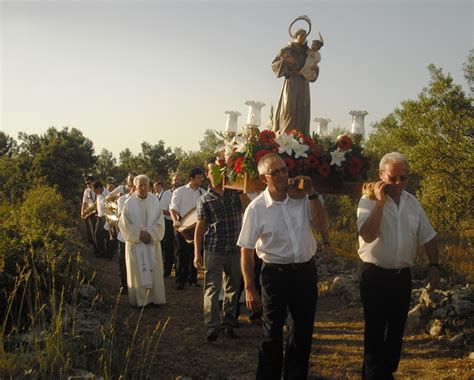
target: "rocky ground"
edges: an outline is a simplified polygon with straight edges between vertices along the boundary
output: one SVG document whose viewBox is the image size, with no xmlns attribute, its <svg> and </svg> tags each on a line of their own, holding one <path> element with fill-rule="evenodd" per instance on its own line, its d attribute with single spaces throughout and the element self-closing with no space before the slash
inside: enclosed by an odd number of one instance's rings
<svg viewBox="0 0 474 380">
<path fill-rule="evenodd" d="M 147 308 L 143 310 L 129 306 L 126 294 L 118 297 L 117 309 L 116 348 L 133 345 L 133 357 L 128 370 L 136 377 L 159 379 L 253 379 L 255 370 L 258 346 L 261 333 L 261 326 L 249 323 L 244 306 L 239 327 L 236 332 L 240 338 L 233 340 L 220 336 L 216 342 L 208 343 L 205 339 L 205 331 L 202 320 L 202 289 L 186 287 L 182 292 L 174 289 L 174 278 L 169 278 L 165 280 L 167 302 L 164 306 Z M 348 284 L 353 283 L 353 272 L 346 270 L 343 263 L 337 260 L 321 270 L 320 294 L 313 338 L 313 351 L 311 356 L 310 379 L 358 379 L 363 350 L 363 313 L 355 291 Z M 459 344 L 452 344 L 446 334 L 432 336 L 422 328 L 416 328 L 411 335 L 406 336 L 401 363 L 396 379 L 474 379 L 474 358 L 469 358 L 471 349 L 469 337 L 464 336 Z M 116 302 L 119 284 L 117 257 L 112 261 L 86 257 L 96 272 L 96 285 L 102 294 L 103 302 L 110 307 L 111 313 Z M 334 277 L 339 271 L 340 285 L 334 284 Z M 446 313 L 453 311 L 454 307 L 445 307 Z M 154 337 L 153 343 L 149 345 L 150 337 Z"/>
</svg>

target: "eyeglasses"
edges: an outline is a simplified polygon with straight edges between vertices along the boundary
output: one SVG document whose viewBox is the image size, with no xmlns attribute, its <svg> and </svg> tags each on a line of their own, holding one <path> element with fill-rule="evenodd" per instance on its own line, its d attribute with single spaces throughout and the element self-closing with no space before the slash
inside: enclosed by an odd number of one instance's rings
<svg viewBox="0 0 474 380">
<path fill-rule="evenodd" d="M 387 175 L 389 182 L 394 183 L 396 183 L 399 178 L 400 182 L 405 182 L 408 178 L 408 176 L 407 175 L 395 176 L 389 176 Z"/>
<path fill-rule="evenodd" d="M 269 173 L 266 174 L 269 175 L 275 177 L 281 174 L 286 174 L 288 173 L 288 169 L 286 166 L 279 169 L 277 169 Z"/>
</svg>

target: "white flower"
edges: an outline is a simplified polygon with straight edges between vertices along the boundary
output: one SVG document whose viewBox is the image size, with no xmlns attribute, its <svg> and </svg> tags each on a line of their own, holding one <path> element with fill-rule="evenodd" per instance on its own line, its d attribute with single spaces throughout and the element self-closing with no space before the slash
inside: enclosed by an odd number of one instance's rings
<svg viewBox="0 0 474 380">
<path fill-rule="evenodd" d="M 342 162 L 346 160 L 344 156 L 346 152 L 347 151 L 343 151 L 338 147 L 337 149 L 332 152 L 330 152 L 332 159 L 330 165 L 334 165 L 341 166 Z"/>
<path fill-rule="evenodd" d="M 285 133 L 282 134 L 277 136 L 276 136 L 275 140 L 279 145 L 279 154 L 286 153 L 291 156 L 294 138 L 291 136 Z"/>
<path fill-rule="evenodd" d="M 294 151 L 296 159 L 300 157 L 307 157 L 306 151 L 309 149 L 309 146 L 302 144 L 292 136 L 288 134 L 284 133 L 276 137 L 276 141 L 279 145 L 279 154 L 286 153 L 290 156 Z"/>
<path fill-rule="evenodd" d="M 233 140 L 234 142 L 234 147 L 237 153 L 245 153 L 247 148 L 245 139 L 240 136 L 235 136 Z"/>
<path fill-rule="evenodd" d="M 298 145 L 293 147 L 293 149 L 295 153 L 295 159 L 298 159 L 299 157 L 303 157 L 307 158 L 308 157 L 307 153 L 305 153 L 309 148 L 309 146 L 304 144 L 299 144 L 298 142 Z"/>
</svg>

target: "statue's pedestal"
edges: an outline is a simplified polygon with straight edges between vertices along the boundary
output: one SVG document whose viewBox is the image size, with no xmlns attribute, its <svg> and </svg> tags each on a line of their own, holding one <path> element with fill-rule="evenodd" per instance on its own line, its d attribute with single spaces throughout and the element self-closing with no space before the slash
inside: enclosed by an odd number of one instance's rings
<svg viewBox="0 0 474 380">
<path fill-rule="evenodd" d="M 230 182 L 228 177 L 223 176 L 223 187 L 226 188 L 243 191 L 245 193 L 249 193 L 258 192 L 262 191 L 266 189 L 266 185 L 261 181 L 257 178 L 258 179 L 251 179 L 249 174 L 246 172 L 241 176 L 237 176 L 233 182 Z"/>
</svg>

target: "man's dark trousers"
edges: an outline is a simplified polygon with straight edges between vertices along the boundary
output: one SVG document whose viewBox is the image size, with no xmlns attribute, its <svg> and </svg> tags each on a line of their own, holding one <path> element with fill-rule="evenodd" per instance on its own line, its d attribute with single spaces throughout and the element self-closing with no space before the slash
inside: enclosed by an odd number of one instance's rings
<svg viewBox="0 0 474 380">
<path fill-rule="evenodd" d="M 96 256 L 101 257 L 105 257 L 107 253 L 106 241 L 107 239 L 108 232 L 104 228 L 106 220 L 105 216 L 101 216 L 103 217 L 98 217 L 97 220 L 95 231 L 96 247 Z"/>
<path fill-rule="evenodd" d="M 360 262 L 358 266 L 358 273 L 360 285 L 360 291 L 364 312 L 365 323 L 364 338 L 364 358 L 362 372 L 362 379 L 375 379 L 380 380 L 393 379 L 393 373 L 397 370 L 400 358 L 405 325 L 410 304 L 411 288 L 411 273 L 409 268 L 398 270 L 387 270 L 370 263 Z"/>
<path fill-rule="evenodd" d="M 170 276 L 175 259 L 174 246 L 174 233 L 173 224 L 172 220 L 165 219 L 165 232 L 162 242 L 161 240 L 161 245 L 163 258 L 164 276 L 166 277 Z"/>
<path fill-rule="evenodd" d="M 197 283 L 197 271 L 193 264 L 194 256 L 194 244 L 186 242 L 185 238 L 179 233 L 175 232 L 177 246 L 176 269 L 176 285 L 185 285 L 187 281 L 188 283 L 193 284 Z"/>
<path fill-rule="evenodd" d="M 257 379 L 280 379 L 283 367 L 283 379 L 307 379 L 308 365 L 311 349 L 312 337 L 317 298 L 317 275 L 315 263 L 312 259 L 305 263 L 297 264 L 269 264 L 264 262 L 262 266 L 261 279 L 263 310 L 263 340 L 259 352 L 259 357 L 257 371 Z M 291 317 L 284 358 L 283 361 L 283 327 L 288 311 Z"/>
</svg>

